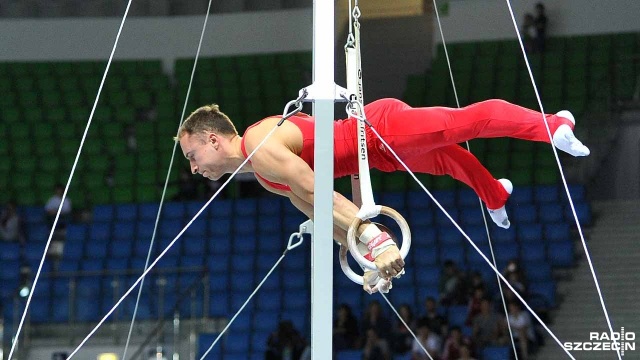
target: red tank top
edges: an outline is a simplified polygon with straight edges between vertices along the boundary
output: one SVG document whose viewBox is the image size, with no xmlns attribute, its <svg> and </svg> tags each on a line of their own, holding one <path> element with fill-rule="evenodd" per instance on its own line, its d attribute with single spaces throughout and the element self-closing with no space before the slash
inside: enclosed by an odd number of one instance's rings
<svg viewBox="0 0 640 360">
<path fill-rule="evenodd" d="M 334 121 L 334 178 L 350 175 L 358 172 L 357 149 L 356 122 L 352 119 Z M 303 139 L 303 144 L 301 152 L 297 155 L 314 170 L 314 130 L 315 123 L 314 118 L 306 114 L 299 114 L 288 119 L 292 123 L 298 127 L 302 133 Z M 286 191 L 291 191 L 290 187 L 286 185 L 272 182 L 266 179 L 256 172 L 256 176 L 274 189 Z M 248 156 L 244 142 L 244 134 L 241 143 L 241 149 L 245 157 Z M 259 122 L 246 129 L 245 133 Z M 369 140 L 371 134 L 367 134 Z"/>
</svg>

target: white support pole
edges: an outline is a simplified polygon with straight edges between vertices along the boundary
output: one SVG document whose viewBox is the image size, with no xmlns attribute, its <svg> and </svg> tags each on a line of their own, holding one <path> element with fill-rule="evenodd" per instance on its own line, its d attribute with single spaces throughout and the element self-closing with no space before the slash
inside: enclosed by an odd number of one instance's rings
<svg viewBox="0 0 640 360">
<path fill-rule="evenodd" d="M 333 131 L 335 92 L 334 71 L 334 0 L 313 0 L 313 85 L 314 92 L 313 114 L 315 118 L 315 132 L 314 165 L 315 171 L 314 194 L 314 234 L 312 238 L 311 281 L 311 360 L 332 359 L 333 285 L 333 175 L 334 171 L 333 166 Z"/>
</svg>

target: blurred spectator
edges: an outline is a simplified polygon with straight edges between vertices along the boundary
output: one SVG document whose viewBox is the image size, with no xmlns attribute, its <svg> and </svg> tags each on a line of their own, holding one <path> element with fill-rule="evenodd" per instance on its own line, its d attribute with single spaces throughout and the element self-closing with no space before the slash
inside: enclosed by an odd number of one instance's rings
<svg viewBox="0 0 640 360">
<path fill-rule="evenodd" d="M 341 304 L 338 309 L 338 317 L 334 320 L 333 333 L 333 340 L 334 350 L 337 351 L 356 348 L 359 335 L 357 319 L 353 314 L 350 306 L 346 304 Z"/>
<path fill-rule="evenodd" d="M 410 329 L 414 332 L 416 323 L 410 305 L 404 304 L 399 307 L 399 313 L 403 320 L 409 327 L 409 329 L 399 320 L 397 320 L 395 325 L 392 330 L 392 349 L 395 354 L 403 354 L 411 350 L 413 338 L 409 330 Z"/>
<path fill-rule="evenodd" d="M 265 355 L 265 360 L 296 360 L 300 359 L 306 347 L 306 341 L 294 327 L 291 321 L 284 320 L 279 323 L 277 330 L 270 335 L 267 341 L 267 351 Z"/>
<path fill-rule="evenodd" d="M 433 297 L 428 297 L 425 301 L 425 311 L 424 315 L 419 318 L 417 322 L 417 327 L 426 326 L 433 332 L 440 335 L 446 333 L 446 328 L 447 324 L 446 320 L 438 311 L 437 307 L 437 303 Z"/>
<path fill-rule="evenodd" d="M 25 240 L 21 231 L 21 221 L 20 217 L 17 212 L 17 206 L 16 201 L 10 200 L 2 211 L 0 215 L 0 240 L 4 241 L 13 242 L 19 242 L 21 243 Z"/>
<path fill-rule="evenodd" d="M 475 316 L 480 313 L 481 304 L 481 300 L 485 297 L 485 289 L 481 286 L 477 286 L 479 287 L 475 287 L 472 296 L 469 301 L 468 305 L 468 309 L 467 316 L 465 323 L 466 326 L 471 326 L 473 322 Z"/>
<path fill-rule="evenodd" d="M 543 3 L 539 2 L 535 5 L 536 13 L 535 21 L 536 35 L 535 41 L 536 45 L 536 52 L 544 52 L 546 47 L 546 35 L 547 23 L 548 21 L 545 12 L 545 7 Z"/>
<path fill-rule="evenodd" d="M 444 263 L 444 268 L 441 276 L 439 285 L 440 297 L 440 303 L 445 306 L 458 305 L 466 304 L 466 300 L 467 289 L 465 283 L 465 277 L 459 270 L 454 262 L 450 260 L 446 260 Z"/>
<path fill-rule="evenodd" d="M 449 335 L 445 341 L 443 347 L 442 360 L 454 360 L 458 359 L 461 355 L 461 347 L 464 345 L 469 345 L 471 341 L 463 336 L 460 327 L 455 326 L 450 329 Z"/>
<path fill-rule="evenodd" d="M 527 288 L 526 287 L 525 278 L 526 278 L 523 270 L 520 264 L 516 259 L 513 259 L 508 262 L 506 267 L 503 271 L 503 274 L 509 283 L 521 296 L 525 297 Z M 508 287 L 501 283 L 501 285 L 503 288 L 505 298 L 508 302 L 513 301 L 517 301 L 517 297 L 513 293 Z"/>
<path fill-rule="evenodd" d="M 59 207 L 62 202 L 62 197 L 64 192 L 64 188 L 61 184 L 57 184 L 55 187 L 54 193 L 48 200 L 45 206 L 45 209 L 47 220 L 50 226 L 53 224 L 56 215 Z M 72 206 L 71 200 L 67 197 L 61 209 L 59 220 L 58 228 L 62 229 L 71 218 Z"/>
<path fill-rule="evenodd" d="M 476 359 L 472 357 L 471 347 L 465 344 L 462 344 L 460 348 L 460 357 L 456 360 L 476 360 Z"/>
<path fill-rule="evenodd" d="M 412 360 L 425 360 L 429 358 L 422 348 L 426 349 L 430 356 L 434 359 L 440 359 L 441 338 L 436 334 L 430 330 L 428 326 L 424 325 L 419 325 L 416 333 L 418 341 L 414 340 L 412 348 L 411 357 Z"/>
<path fill-rule="evenodd" d="M 482 348 L 487 346 L 500 345 L 504 344 L 506 341 L 504 322 L 504 318 L 495 312 L 490 299 L 486 298 L 481 300 L 480 314 L 476 315 L 473 321 L 473 329 L 472 338 L 476 347 L 476 353 L 480 353 Z"/>
<path fill-rule="evenodd" d="M 511 325 L 513 339 L 516 343 L 516 347 L 518 351 L 518 358 L 520 359 L 527 360 L 530 352 L 533 348 L 535 339 L 535 334 L 529 313 L 522 310 L 520 302 L 514 301 L 509 303 L 508 307 L 509 311 L 508 317 L 510 327 Z"/>
<path fill-rule="evenodd" d="M 526 52 L 530 53 L 534 53 L 536 50 L 536 36 L 537 31 L 534 16 L 530 13 L 526 13 L 522 24 L 521 33 L 523 44 Z"/>
<path fill-rule="evenodd" d="M 365 344 L 363 349 L 363 353 L 362 360 L 392 360 L 391 353 L 387 340 L 379 336 L 379 334 L 375 328 L 368 328 L 366 332 Z"/>
<path fill-rule="evenodd" d="M 130 124 L 125 129 L 125 136 L 127 147 L 127 149 L 131 152 L 136 152 L 137 150 L 137 133 L 136 129 L 134 125 Z"/>
<path fill-rule="evenodd" d="M 391 329 L 391 322 L 383 313 L 379 302 L 375 300 L 369 304 L 367 309 L 364 314 L 362 321 L 362 325 L 363 333 L 366 334 L 366 330 L 373 328 L 378 336 L 383 337 L 387 341 L 389 341 L 391 335 L 389 330 Z"/>
</svg>

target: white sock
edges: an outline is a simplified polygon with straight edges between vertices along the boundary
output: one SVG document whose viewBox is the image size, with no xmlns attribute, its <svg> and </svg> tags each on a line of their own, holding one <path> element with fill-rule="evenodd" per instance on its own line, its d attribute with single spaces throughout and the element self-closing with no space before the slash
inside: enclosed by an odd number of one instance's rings
<svg viewBox="0 0 640 360">
<path fill-rule="evenodd" d="M 501 208 L 493 210 L 492 209 L 488 209 L 489 214 L 492 219 L 499 227 L 507 229 L 510 227 L 510 223 L 508 217 L 505 206 L 502 206 Z M 513 186 L 511 182 L 507 179 L 500 179 L 498 180 L 508 193 L 511 194 L 513 190 Z"/>
<path fill-rule="evenodd" d="M 564 124 L 559 127 L 553 135 L 553 143 L 557 148 L 574 156 L 587 156 L 590 154 L 590 150 L 577 139 L 574 134 L 572 129 L 568 125 Z M 570 120 L 575 125 L 575 120 L 572 114 L 569 111 L 562 110 L 555 115 Z"/>
</svg>

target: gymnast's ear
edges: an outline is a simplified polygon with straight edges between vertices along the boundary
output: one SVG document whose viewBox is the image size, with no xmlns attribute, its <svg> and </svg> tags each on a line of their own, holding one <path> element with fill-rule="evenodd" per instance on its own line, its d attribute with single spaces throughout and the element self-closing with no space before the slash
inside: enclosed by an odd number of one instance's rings
<svg viewBox="0 0 640 360">
<path fill-rule="evenodd" d="M 219 146 L 219 135 L 214 132 L 208 132 L 206 136 L 206 142 L 214 146 L 215 149 L 217 150 Z"/>
</svg>

